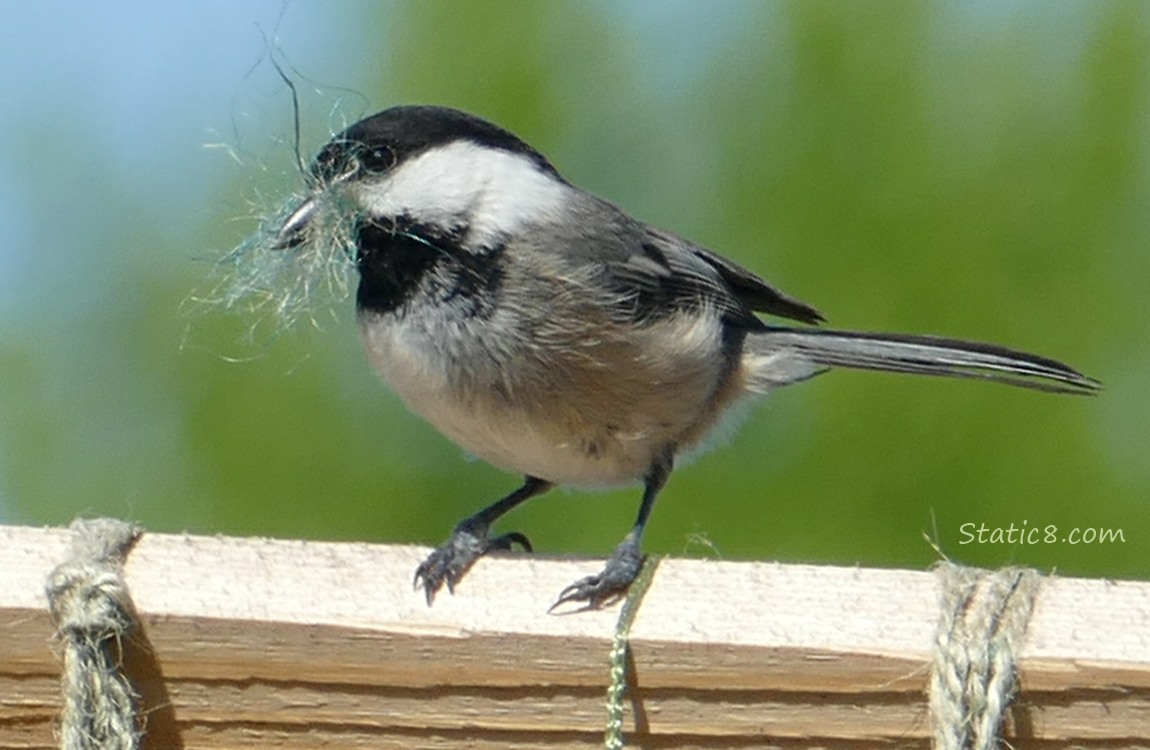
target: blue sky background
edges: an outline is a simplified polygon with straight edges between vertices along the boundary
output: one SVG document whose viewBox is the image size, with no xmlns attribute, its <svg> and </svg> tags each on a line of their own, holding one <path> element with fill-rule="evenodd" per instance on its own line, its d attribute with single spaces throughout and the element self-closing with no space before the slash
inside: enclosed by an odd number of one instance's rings
<svg viewBox="0 0 1150 750">
<path fill-rule="evenodd" d="M 4 306 L 7 313 L 39 314 L 28 298 L 39 295 L 49 280 L 52 253 L 42 230 L 53 218 L 80 215 L 95 221 L 121 220 L 101 212 L 100 180 L 127 185 L 130 200 L 142 202 L 148 215 L 164 215 L 166 232 L 179 233 L 219 211 L 218 183 L 231 165 L 223 153 L 204 150 L 209 143 L 234 142 L 233 121 L 253 139 L 266 139 L 275 121 L 251 122 L 252 115 L 271 117 L 260 110 L 281 95 L 262 62 L 268 52 L 260 33 L 290 38 L 291 60 L 303 69 L 343 80 L 342 70 L 355 70 L 355 45 L 345 42 L 349 29 L 318 3 L 232 2 L 211 1 L 192 4 L 129 2 L 100 3 L 64 2 L 9 4 L 0 34 L 0 90 L 7 114 L 0 122 L 0 136 L 6 146 L 0 156 L 5 199 L 0 206 L 4 246 Z M 68 151 L 81 159 L 64 174 L 37 174 L 60 138 L 68 138 Z M 57 200 L 47 206 L 33 202 L 51 195 L 27 190 L 39 180 L 51 180 Z M 74 240 L 83 243 L 83 226 L 64 221 Z M 97 273 L 102 263 L 86 257 Z"/>
<path fill-rule="evenodd" d="M 345 43 L 349 28 L 332 16 L 326 3 L 210 2 L 190 4 L 131 2 L 56 2 L 7 4 L 0 30 L 0 95 L 6 113 L 0 122 L 0 325 L 9 334 L 57 349 L 101 346 L 101 342 L 77 341 L 69 335 L 70 319 L 100 311 L 117 277 L 213 256 L 215 249 L 193 247 L 179 239 L 226 210 L 219 185 L 234 177 L 237 165 L 223 152 L 205 146 L 221 142 L 240 149 L 237 134 L 261 143 L 291 115 L 264 59 L 269 51 L 260 34 L 290 36 L 291 60 L 320 77 L 355 69 L 354 45 Z M 131 224 L 147 222 L 155 247 L 99 246 L 107 234 L 129 235 Z M 123 387 L 132 372 L 111 366 L 103 374 Z M 0 432 L 3 440 L 20 440 L 19 436 Z M 0 493 L 0 518 L 5 497 Z"/>
</svg>

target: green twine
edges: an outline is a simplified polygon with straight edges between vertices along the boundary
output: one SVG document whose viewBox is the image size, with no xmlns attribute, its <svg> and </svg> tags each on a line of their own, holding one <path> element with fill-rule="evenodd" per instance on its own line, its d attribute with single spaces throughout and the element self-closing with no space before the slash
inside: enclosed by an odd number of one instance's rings
<svg viewBox="0 0 1150 750">
<path fill-rule="evenodd" d="M 630 587 L 621 609 L 609 655 L 610 677 L 606 703 L 608 718 L 606 727 L 604 747 L 608 750 L 623 750 L 625 743 L 623 732 L 625 706 L 624 702 L 627 686 L 627 663 L 630 650 L 629 643 L 630 629 L 661 558 L 654 555 L 648 555 L 640 572 Z"/>
</svg>

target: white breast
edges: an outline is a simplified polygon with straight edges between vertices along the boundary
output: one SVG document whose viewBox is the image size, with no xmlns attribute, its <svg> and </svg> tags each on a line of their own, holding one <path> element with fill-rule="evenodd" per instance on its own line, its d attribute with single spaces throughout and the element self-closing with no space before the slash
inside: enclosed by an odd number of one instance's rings
<svg viewBox="0 0 1150 750">
<path fill-rule="evenodd" d="M 494 465 L 561 484 L 584 486 L 612 486 L 640 481 L 663 446 L 681 439 L 697 441 L 713 421 L 710 412 L 723 368 L 719 352 L 720 324 L 713 316 L 674 320 L 651 328 L 646 341 L 604 342 L 599 353 L 584 347 L 577 359 L 553 363 L 553 376 L 534 379 L 538 385 L 511 384 L 497 372 L 483 371 L 496 363 L 481 352 L 448 352 L 441 346 L 444 338 L 416 323 L 391 316 L 366 313 L 360 319 L 361 336 L 371 364 L 410 408 L 470 453 Z M 624 364 L 623 368 L 602 366 L 604 361 Z M 515 367 L 530 366 L 521 359 Z"/>
</svg>

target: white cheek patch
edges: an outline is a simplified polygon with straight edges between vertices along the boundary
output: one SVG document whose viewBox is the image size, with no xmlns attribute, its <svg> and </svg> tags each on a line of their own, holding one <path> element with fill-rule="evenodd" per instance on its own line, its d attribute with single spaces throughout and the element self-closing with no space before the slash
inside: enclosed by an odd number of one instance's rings
<svg viewBox="0 0 1150 750">
<path fill-rule="evenodd" d="M 444 226 L 466 225 L 470 228 L 469 241 L 478 245 L 493 243 L 520 230 L 526 225 L 554 216 L 561 210 L 568 187 L 545 172 L 528 156 L 484 147 L 468 141 L 457 141 L 432 149 L 404 163 L 378 182 L 366 182 L 355 189 L 367 215 L 393 217 L 405 214 L 415 219 Z"/>
</svg>

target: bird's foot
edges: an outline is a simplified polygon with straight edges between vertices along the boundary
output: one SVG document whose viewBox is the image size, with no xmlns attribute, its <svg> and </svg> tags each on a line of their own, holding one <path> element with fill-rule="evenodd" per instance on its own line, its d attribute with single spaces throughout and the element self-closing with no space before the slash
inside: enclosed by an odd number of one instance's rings
<svg viewBox="0 0 1150 750">
<path fill-rule="evenodd" d="M 585 606 L 580 609 L 600 609 L 615 603 L 622 598 L 643 567 L 644 555 L 640 552 L 638 538 L 630 533 L 620 545 L 616 548 L 599 574 L 580 579 L 563 590 L 549 611 L 568 603 L 582 602 Z"/>
<path fill-rule="evenodd" d="M 493 550 L 509 551 L 516 543 L 529 553 L 533 550 L 530 542 L 524 534 L 514 531 L 494 538 L 488 538 L 489 524 L 475 518 L 469 518 L 457 525 L 446 541 L 431 553 L 428 557 L 416 570 L 413 583 L 416 590 L 422 585 L 429 607 L 433 602 L 436 594 L 445 584 L 449 592 L 454 593 L 454 588 L 474 563 L 482 556 Z"/>
</svg>

